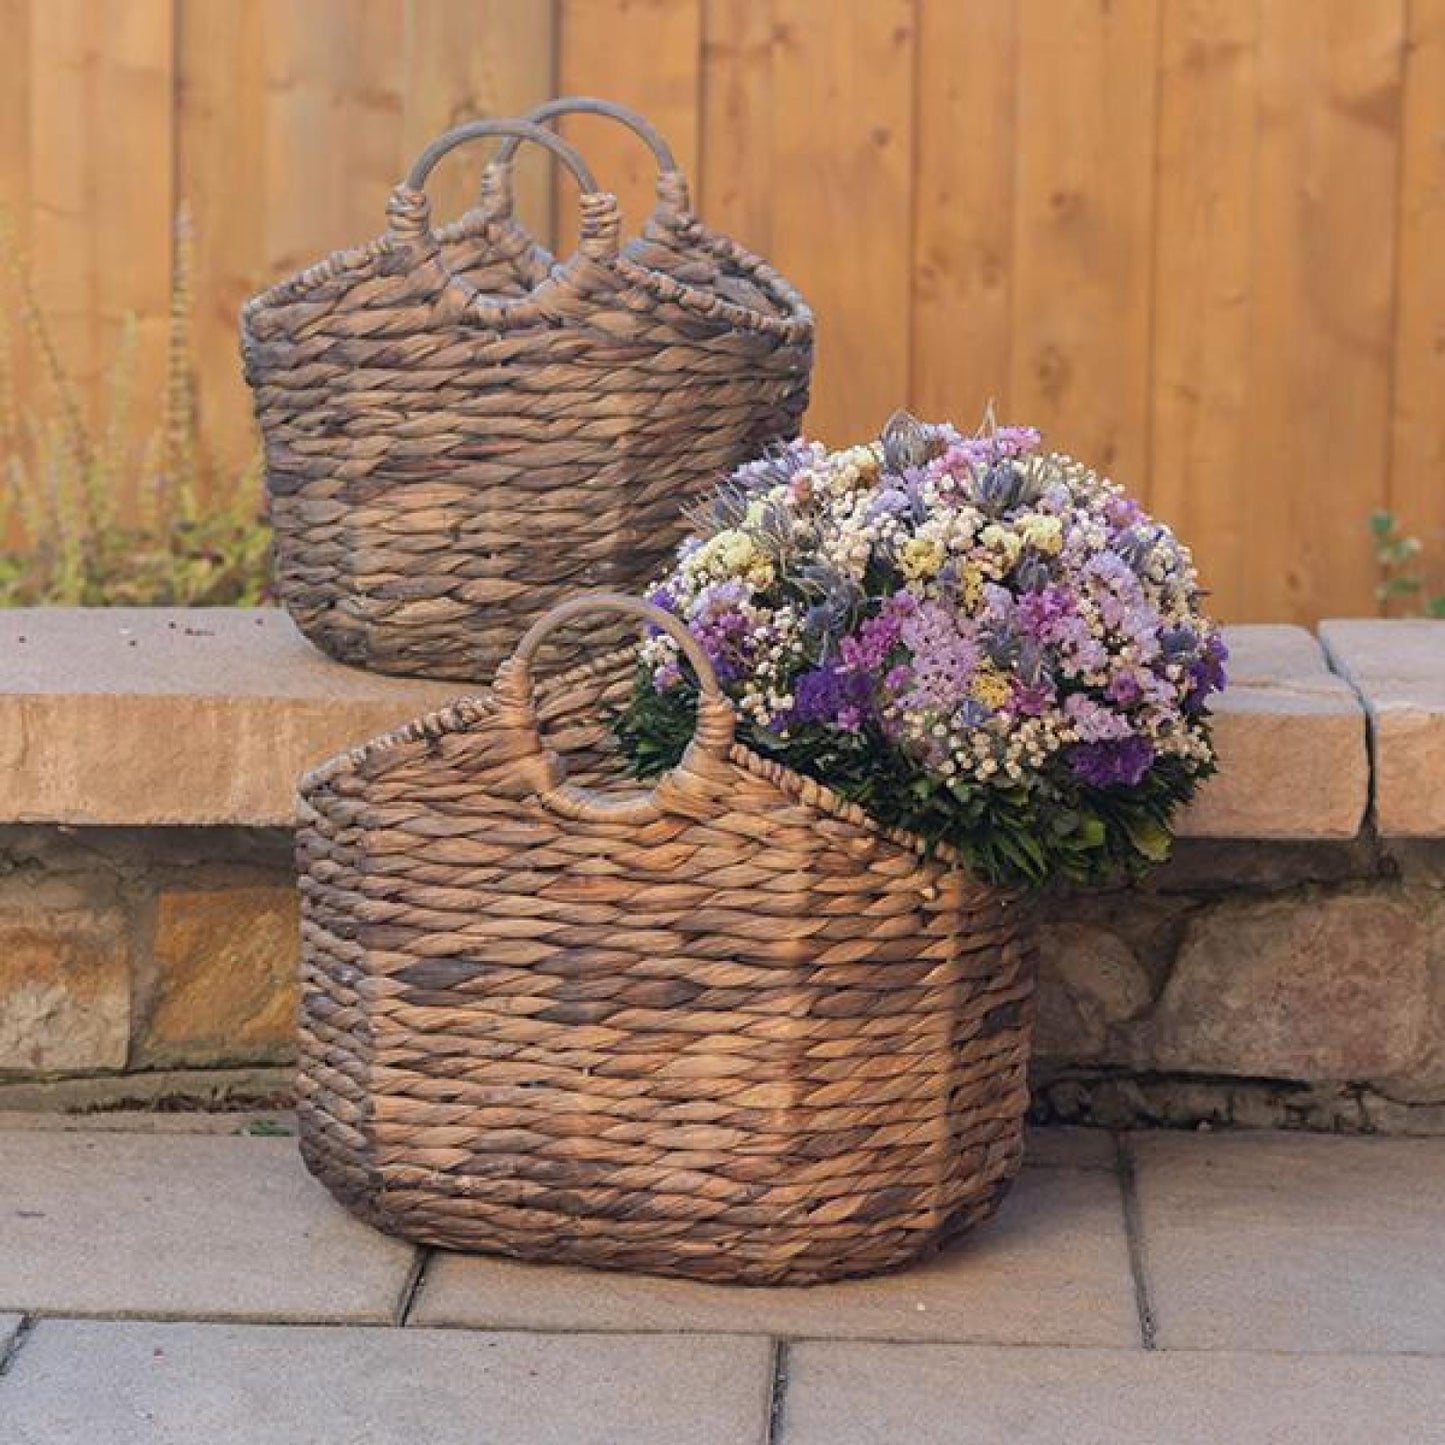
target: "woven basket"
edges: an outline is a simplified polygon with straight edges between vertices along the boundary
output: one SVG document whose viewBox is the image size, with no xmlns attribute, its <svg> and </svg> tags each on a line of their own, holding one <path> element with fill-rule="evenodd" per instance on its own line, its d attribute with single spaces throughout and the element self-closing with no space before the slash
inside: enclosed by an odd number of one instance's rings
<svg viewBox="0 0 1445 1445">
<path fill-rule="evenodd" d="M 670 556 L 685 530 L 682 507 L 769 443 L 795 435 L 808 398 L 813 318 L 792 287 L 738 245 L 698 232 L 685 251 L 641 239 L 621 249 L 617 208 L 570 146 L 530 121 L 462 125 L 432 144 L 390 198 L 388 234 L 360 249 L 340 253 L 248 302 L 242 313 L 242 351 L 265 443 L 279 597 L 311 641 L 343 661 L 394 673 L 465 678 L 490 675 L 526 624 L 560 598 L 588 585 L 641 588 Z M 581 240 L 572 258 L 556 264 L 503 209 L 480 206 L 451 227 L 433 231 L 423 186 L 439 159 L 463 142 L 507 136 L 544 146 L 565 163 L 583 190 Z"/>
<path fill-rule="evenodd" d="M 917 1259 L 996 1209 L 1020 1163 L 1033 988 L 1033 956 L 1022 905 L 877 825 L 824 788 L 734 743 L 732 712 L 694 641 L 670 617 L 634 600 L 601 595 L 566 603 L 536 624 L 500 672 L 493 695 L 461 701 L 334 760 L 304 778 L 298 853 L 304 907 L 299 1130 L 306 1164 L 348 1207 L 383 1229 L 429 1245 L 724 1281 L 803 1283 L 888 1270 Z M 696 738 L 679 766 L 646 793 L 620 780 L 601 717 L 628 694 L 634 663 L 626 652 L 534 688 L 530 670 L 539 642 L 556 624 L 599 608 L 647 619 L 677 635 L 702 684 Z M 539 741 L 544 726 L 569 765 Z"/>
</svg>

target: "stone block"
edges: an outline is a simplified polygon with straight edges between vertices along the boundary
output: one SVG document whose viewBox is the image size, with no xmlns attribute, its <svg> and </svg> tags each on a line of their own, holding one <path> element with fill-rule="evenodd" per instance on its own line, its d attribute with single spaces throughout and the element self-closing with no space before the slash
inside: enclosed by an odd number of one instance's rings
<svg viewBox="0 0 1445 1445">
<path fill-rule="evenodd" d="M 1351 686 L 1331 672 L 1320 644 L 1301 627 L 1267 624 L 1232 627 L 1226 632 L 1230 649 L 1229 686 L 1216 703 L 1214 732 L 1220 772 L 1202 785 L 1198 797 L 1181 815 L 1178 832 L 1185 837 L 1269 839 L 1341 839 L 1354 837 L 1363 821 L 1369 790 L 1369 770 L 1363 709 Z"/>
<path fill-rule="evenodd" d="M 1186 1445 L 1424 1445 L 1437 1437 L 1445 1406 L 1445 1373 L 1437 1359 L 1398 1357 L 1339 1359 L 1252 1354 L 1038 1349 L 804 1341 L 790 1348 L 788 1386 L 781 1414 L 780 1445 Z"/>
<path fill-rule="evenodd" d="M 222 1325 L 175 1322 L 42 1320 L 0 1386 L 0 1434 L 8 1445 L 311 1445 L 671 1445 L 755 1445 L 766 1438 L 772 1369 L 767 1340 L 651 1337 L 625 1334 L 477 1335 L 434 1331 Z"/>
<path fill-rule="evenodd" d="M 1153 995 L 1149 975 L 1124 939 L 1108 929 L 1084 923 L 1056 922 L 1038 926 L 1039 972 L 1034 1047 L 1038 1057 L 1096 1062 L 1106 1056 L 1111 1028 L 1147 1009 Z"/>
<path fill-rule="evenodd" d="M 305 768 L 471 690 L 463 684 L 383 677 L 333 662 L 305 642 L 285 614 L 275 609 L 113 609 L 0 609 L 0 775 L 7 779 L 3 821 L 117 825 L 230 824 L 281 827 L 293 823 L 295 780 Z"/>
<path fill-rule="evenodd" d="M 1432 1025 L 1425 922 L 1404 899 L 1376 894 L 1343 894 L 1334 896 L 1223 900 L 1190 920 L 1172 971 L 1153 1013 L 1126 1029 L 1128 1062 L 1141 1069 L 1310 1080 L 1361 1080 L 1407 1072 L 1421 1058 Z"/>
<path fill-rule="evenodd" d="M 130 1034 L 131 1006 L 130 952 L 123 913 L 113 909 L 54 909 L 37 907 L 33 899 L 16 908 L 8 896 L 0 898 L 0 1074 L 37 1074 L 116 1070 L 126 1066 Z"/>
<path fill-rule="evenodd" d="M 1367 709 L 1373 750 L 1375 822 L 1379 832 L 1386 837 L 1418 838 L 1445 837 L 1445 620 L 1406 619 L 1386 620 L 1327 620 L 1320 625 L 1320 636 L 1336 669 L 1355 686 Z"/>
<path fill-rule="evenodd" d="M 238 1061 L 261 1062 L 289 1058 L 294 1046 L 299 937 L 298 894 L 294 887 L 258 886 L 164 891 L 158 901 L 152 954 L 156 970 L 155 997 L 138 1042 L 138 1060 L 149 1065 L 204 1064 Z"/>
<path fill-rule="evenodd" d="M 386 1323 L 394 1319 L 410 1279 L 416 1251 L 351 1217 L 304 1169 L 293 1138 L 7 1130 L 0 1112 L 0 1159 L 4 1227 L 0 1231 L 0 1310 L 61 1314 L 152 1314 L 252 1320 Z"/>
<path fill-rule="evenodd" d="M 1134 1136 L 1140 1228 L 1162 1350 L 1253 1350 L 1281 1353 L 1445 1353 L 1445 1139 L 1330 1138 L 1293 1133 L 1238 1132 L 1207 1135 L 1156 1134 Z M 1436 1373 L 1445 1382 L 1445 1367 L 1436 1359 Z"/>
</svg>

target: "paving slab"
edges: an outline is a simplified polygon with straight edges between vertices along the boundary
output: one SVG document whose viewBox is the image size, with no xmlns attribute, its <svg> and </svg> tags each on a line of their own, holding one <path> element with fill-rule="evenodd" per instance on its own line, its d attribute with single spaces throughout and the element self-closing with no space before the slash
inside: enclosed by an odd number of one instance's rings
<svg viewBox="0 0 1445 1445">
<path fill-rule="evenodd" d="M 892 1276 L 809 1287 L 756 1288 L 714 1285 L 471 1256 L 434 1255 L 411 1317 L 418 1324 L 497 1328 L 731 1332 L 793 1336 L 1127 1345 L 1138 1342 L 1139 1331 L 1118 1180 L 1103 1170 L 1026 1168 L 996 1219 L 927 1264 Z"/>
<path fill-rule="evenodd" d="M 763 1340 L 494 1335 L 378 1329 L 42 1321 L 0 1386 L 0 1437 L 9 1445 L 393 1445 L 402 1440 L 432 1445 L 755 1445 L 765 1438 L 771 1373 L 771 1347 Z"/>
<path fill-rule="evenodd" d="M 1262 1132 L 1211 1136 L 1155 1135 L 1134 1137 L 1144 1260 L 1162 1347 L 1290 1351 L 1408 1351 L 1445 1353 L 1445 1139 L 1348 1138 Z M 1434 1366 L 1445 1383 L 1445 1362 Z"/>
<path fill-rule="evenodd" d="M 21 1321 L 21 1315 L 0 1314 L 0 1361 L 4 1358 L 6 1352 Z"/>
<path fill-rule="evenodd" d="M 1069 1167 L 1114 1170 L 1118 1164 L 1118 1148 L 1113 1132 L 1100 1128 L 1061 1126 L 1029 1128 L 1026 1136 L 1025 1151 L 1025 1167 Z"/>
<path fill-rule="evenodd" d="M 415 1251 L 353 1220 L 303 1169 L 293 1139 L 0 1130 L 0 1308 L 59 1314 L 109 1314 L 324 1320 L 389 1321 L 405 1286 Z"/>
<path fill-rule="evenodd" d="M 1445 1412 L 1445 1373 L 1438 1361 L 1414 1357 L 1352 1358 L 948 1346 L 806 1343 L 791 1346 L 777 1445 L 1034 1445 L 1379 1445 L 1439 1441 Z"/>
<path fill-rule="evenodd" d="M 1357 689 L 1368 713 L 1373 753 L 1375 822 L 1379 832 L 1386 837 L 1445 837 L 1445 620 L 1413 619 L 1334 619 L 1320 623 L 1320 636 L 1336 669 Z"/>
<path fill-rule="evenodd" d="M 1202 785 L 1197 800 L 1182 812 L 1177 831 L 1184 837 L 1293 840 L 1353 838 L 1362 824 L 1368 796 L 1369 773 L 1364 710 L 1351 685 L 1333 673 L 1318 640 L 1303 628 L 1278 624 L 1253 624 L 1227 628 L 1229 687 L 1212 705 L 1219 773 Z"/>
</svg>

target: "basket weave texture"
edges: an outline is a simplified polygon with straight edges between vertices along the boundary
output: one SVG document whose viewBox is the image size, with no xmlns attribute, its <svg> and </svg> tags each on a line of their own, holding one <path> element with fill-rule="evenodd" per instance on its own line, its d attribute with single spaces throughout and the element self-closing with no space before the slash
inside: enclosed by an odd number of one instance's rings
<svg viewBox="0 0 1445 1445">
<path fill-rule="evenodd" d="M 533 121 L 478 122 L 452 130 L 428 148 L 389 201 L 390 229 L 371 244 L 333 256 L 246 303 L 241 322 L 243 359 L 264 440 L 279 597 L 308 637 L 335 658 L 386 672 L 472 679 L 491 674 L 531 619 L 580 587 L 642 588 L 682 540 L 685 505 L 770 443 L 795 436 L 808 398 L 815 323 L 795 290 L 756 256 L 697 222 L 670 151 L 641 118 L 598 102 L 571 99 L 544 110 L 595 108 L 641 130 L 659 157 L 658 207 L 641 235 L 622 247 L 618 207 L 571 148 Z M 432 167 L 458 144 L 490 136 L 542 145 L 563 161 L 581 186 L 581 240 L 572 258 L 556 263 L 510 214 L 509 157 L 489 169 L 481 203 L 454 225 L 434 230 L 424 186 Z"/>
<path fill-rule="evenodd" d="M 732 742 L 732 712 L 687 634 L 679 633 L 703 685 L 696 738 L 681 764 L 647 793 L 620 779 L 601 718 L 631 687 L 632 654 L 618 654 L 533 688 L 530 659 L 551 625 L 598 606 L 676 623 L 630 598 L 587 597 L 537 623 L 487 696 L 461 701 L 333 760 L 304 779 L 298 852 L 304 908 L 299 1129 L 306 1164 L 351 1209 L 383 1229 L 433 1246 L 726 1281 L 798 1284 L 889 1270 L 919 1258 L 995 1210 L 1020 1164 L 1034 968 L 1024 905 L 877 825 L 824 788 Z"/>
</svg>

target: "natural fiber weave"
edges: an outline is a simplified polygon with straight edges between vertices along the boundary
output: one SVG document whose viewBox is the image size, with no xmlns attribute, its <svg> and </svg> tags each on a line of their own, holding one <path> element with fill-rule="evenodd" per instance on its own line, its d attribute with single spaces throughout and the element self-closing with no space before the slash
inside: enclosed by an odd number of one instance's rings
<svg viewBox="0 0 1445 1445">
<path fill-rule="evenodd" d="M 590 598 L 543 620 L 501 672 L 493 695 L 462 701 L 336 759 L 305 778 L 298 849 L 303 903 L 303 985 L 299 1119 L 308 1167 L 348 1206 L 381 1228 L 430 1245 L 725 1281 L 808 1282 L 888 1270 L 918 1258 L 994 1211 L 1020 1164 L 1034 965 L 1022 905 L 875 824 L 824 788 L 733 743 L 731 711 L 694 646 L 689 653 L 705 688 L 695 742 L 680 766 L 646 794 L 618 780 L 601 717 L 631 686 L 630 652 L 531 689 L 530 657 L 553 622 L 599 605 L 677 624 L 628 599 Z M 539 739 L 539 724 L 566 756 L 577 786 Z"/>
<path fill-rule="evenodd" d="M 534 123 L 519 121 L 465 125 L 434 142 L 390 200 L 388 234 L 364 248 L 340 253 L 248 302 L 242 313 L 242 350 L 264 439 L 280 598 L 309 638 L 339 659 L 388 672 L 467 678 L 490 675 L 529 620 L 581 586 L 640 589 L 672 553 L 685 529 L 682 507 L 771 442 L 794 436 L 807 401 L 814 319 L 797 293 L 755 256 L 690 220 L 681 176 L 667 168 L 658 186 L 670 199 L 636 241 L 620 249 L 618 210 L 571 148 Z M 434 232 L 423 185 L 440 156 L 466 140 L 510 136 L 543 145 L 564 161 L 583 189 L 581 239 L 575 256 L 556 264 L 513 219 L 495 186 L 484 204 L 450 227 Z"/>
</svg>

